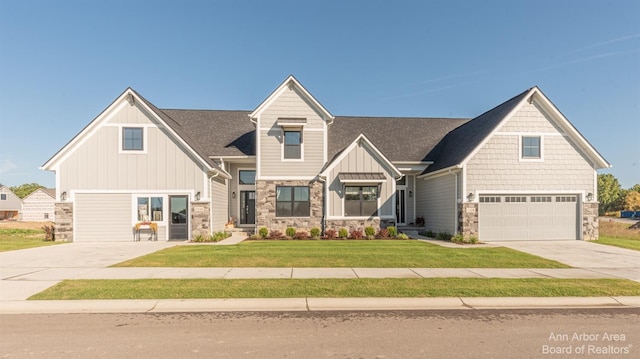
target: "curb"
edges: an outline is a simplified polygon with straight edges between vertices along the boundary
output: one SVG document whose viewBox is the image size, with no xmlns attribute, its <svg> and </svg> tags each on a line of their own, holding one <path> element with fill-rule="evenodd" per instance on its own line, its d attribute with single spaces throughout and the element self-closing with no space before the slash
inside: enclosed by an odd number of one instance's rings
<svg viewBox="0 0 640 359">
<path fill-rule="evenodd" d="M 170 299 L 156 300 L 152 299 L 140 300 L 62 300 L 0 301 L 0 314 L 51 314 L 92 313 L 161 313 L 184 312 L 272 312 L 299 311 L 315 312 L 328 311 L 380 311 L 403 310 L 470 310 L 493 309 L 540 309 L 601 308 L 640 308 L 640 296 L 631 296 L 627 297 L 462 297 L 412 298 L 290 298 L 188 299 L 178 300 Z"/>
</svg>

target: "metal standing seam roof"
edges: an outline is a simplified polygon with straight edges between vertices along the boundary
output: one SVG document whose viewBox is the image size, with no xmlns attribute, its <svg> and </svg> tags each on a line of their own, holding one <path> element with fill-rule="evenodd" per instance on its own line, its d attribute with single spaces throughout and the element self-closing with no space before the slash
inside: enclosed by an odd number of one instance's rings
<svg viewBox="0 0 640 359">
<path fill-rule="evenodd" d="M 338 174 L 338 178 L 340 182 L 349 181 L 382 181 L 386 180 L 385 174 L 381 173 L 352 173 L 342 172 Z"/>
</svg>

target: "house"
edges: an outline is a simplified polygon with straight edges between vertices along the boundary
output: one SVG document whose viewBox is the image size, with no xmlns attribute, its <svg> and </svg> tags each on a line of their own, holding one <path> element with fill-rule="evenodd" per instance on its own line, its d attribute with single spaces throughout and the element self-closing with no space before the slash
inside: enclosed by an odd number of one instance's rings
<svg viewBox="0 0 640 359">
<path fill-rule="evenodd" d="M 228 222 L 251 231 L 261 227 L 283 231 L 287 227 L 329 229 L 421 225 L 427 230 L 477 236 L 484 241 L 498 240 L 597 239 L 597 170 L 610 165 L 536 86 L 525 91 L 473 119 L 361 117 L 335 116 L 291 75 L 252 111 L 160 109 L 129 87 L 41 168 L 55 172 L 58 191 L 56 217 L 58 238 L 77 241 L 104 241 L 131 240 L 135 224 L 151 222 L 157 224 L 160 240 L 186 239 L 224 229 Z"/>
<path fill-rule="evenodd" d="M 48 221 L 55 222 L 55 204 L 56 194 L 55 189 L 39 188 L 27 196 L 23 200 L 23 206 L 21 220 L 24 221 L 30 221 L 39 222 Z"/>
<path fill-rule="evenodd" d="M 0 220 L 19 220 L 22 210 L 22 200 L 6 186 L 0 186 Z"/>
</svg>

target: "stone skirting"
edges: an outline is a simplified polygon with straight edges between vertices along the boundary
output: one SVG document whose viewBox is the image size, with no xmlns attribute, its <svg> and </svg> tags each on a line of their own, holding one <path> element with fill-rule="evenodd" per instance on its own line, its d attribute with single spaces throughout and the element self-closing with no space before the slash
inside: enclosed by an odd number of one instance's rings
<svg viewBox="0 0 640 359">
<path fill-rule="evenodd" d="M 296 180 L 292 181 L 280 180 L 276 181 L 269 180 L 265 181 L 256 181 L 256 228 L 265 227 L 270 230 L 278 230 L 284 233 L 287 227 L 292 227 L 300 230 L 304 230 L 308 231 L 312 228 L 321 228 L 323 212 L 323 183 L 318 181 L 312 181 Z M 276 217 L 276 186 L 308 186 L 310 190 L 310 217 Z"/>
<path fill-rule="evenodd" d="M 210 229 L 210 215 L 209 207 L 210 207 L 208 202 L 191 202 L 191 225 L 192 239 L 199 235 L 205 236 L 209 236 L 211 234 Z"/>
<path fill-rule="evenodd" d="M 69 202 L 59 202 L 55 204 L 55 215 L 56 221 L 54 226 L 55 228 L 55 235 L 56 241 L 73 242 L 73 203 Z"/>
<path fill-rule="evenodd" d="M 466 238 L 473 236 L 478 237 L 478 203 L 470 202 L 466 202 L 458 205 L 458 231 Z"/>
<path fill-rule="evenodd" d="M 583 203 L 583 215 L 582 222 L 583 240 L 597 240 L 599 236 L 598 208 L 598 203 Z"/>
<path fill-rule="evenodd" d="M 380 218 L 371 218 L 369 219 L 363 219 L 329 220 L 326 221 L 326 229 L 332 229 L 336 231 L 336 232 L 343 228 L 347 229 L 350 232 L 354 230 L 359 230 L 364 231 L 365 227 L 369 226 L 374 227 L 377 232 L 380 228 L 381 223 Z"/>
</svg>

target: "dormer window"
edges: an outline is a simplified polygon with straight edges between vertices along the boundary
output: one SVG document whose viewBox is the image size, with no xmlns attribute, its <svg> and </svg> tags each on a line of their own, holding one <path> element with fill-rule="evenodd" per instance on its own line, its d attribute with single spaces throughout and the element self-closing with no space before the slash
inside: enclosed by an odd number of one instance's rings
<svg viewBox="0 0 640 359">
<path fill-rule="evenodd" d="M 144 151 L 144 131 L 142 127 L 122 127 L 122 151 Z"/>
</svg>

